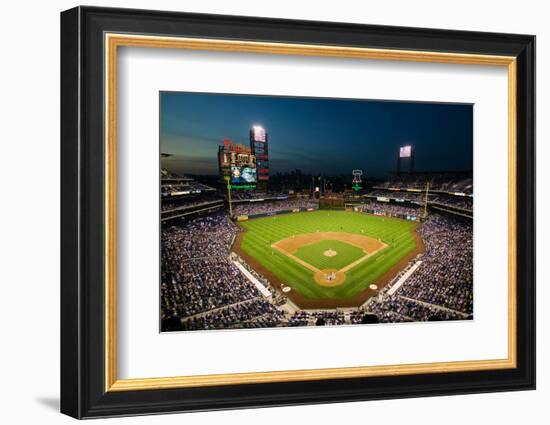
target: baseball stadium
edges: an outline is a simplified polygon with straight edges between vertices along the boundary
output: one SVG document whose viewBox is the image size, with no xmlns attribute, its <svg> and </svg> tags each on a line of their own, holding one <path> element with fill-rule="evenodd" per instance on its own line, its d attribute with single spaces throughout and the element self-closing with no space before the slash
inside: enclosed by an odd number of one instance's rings
<svg viewBox="0 0 550 425">
<path fill-rule="evenodd" d="M 162 332 L 178 331 L 348 325 L 459 320 L 473 320 L 473 182 L 470 151 L 461 170 L 455 163 L 456 155 L 450 150 L 449 171 L 428 169 L 445 164 L 445 153 L 442 149 L 436 164 L 425 140 L 419 135 L 430 134 L 431 128 L 413 131 L 410 124 L 403 126 L 409 144 L 384 142 L 384 148 L 365 145 L 365 159 L 371 150 L 379 153 L 374 160 L 363 160 L 360 154 L 342 155 L 341 164 L 332 169 L 298 146 L 295 155 L 277 139 L 284 133 L 253 122 L 243 130 L 238 142 L 223 136 L 238 134 L 238 115 L 230 125 L 219 125 L 220 133 L 193 150 L 187 137 L 174 137 L 162 128 L 175 126 L 181 116 L 174 112 L 181 109 L 192 117 L 194 109 L 183 106 L 178 93 L 165 93 L 161 101 L 161 141 L 160 210 L 161 234 L 160 318 Z M 457 114 L 454 108 L 418 110 L 418 105 L 408 105 L 411 116 L 429 122 L 440 114 L 450 115 L 448 128 L 439 120 L 439 131 L 456 135 L 461 118 L 466 122 L 462 137 L 472 150 L 471 109 L 467 104 Z M 208 97 L 202 100 L 210 107 L 205 114 L 216 114 L 216 99 Z M 188 158 L 178 150 L 179 142 L 194 153 Z M 393 114 L 392 105 L 382 104 L 384 113 Z M 329 103 L 337 112 L 348 105 Z M 185 101 L 200 108 L 195 96 Z M 363 114 L 365 105 L 353 105 Z M 384 170 L 372 172 L 380 163 Z M 350 105 L 346 113 L 356 113 Z M 257 115 L 258 104 L 252 106 Z"/>
</svg>

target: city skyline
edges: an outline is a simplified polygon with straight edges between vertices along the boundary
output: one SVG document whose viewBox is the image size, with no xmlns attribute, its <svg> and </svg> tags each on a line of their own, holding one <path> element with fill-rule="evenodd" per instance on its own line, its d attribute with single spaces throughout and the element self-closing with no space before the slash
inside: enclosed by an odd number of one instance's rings
<svg viewBox="0 0 550 425">
<path fill-rule="evenodd" d="M 363 169 L 366 176 L 383 177 L 395 171 L 398 150 L 400 146 L 411 145 L 415 148 L 415 169 L 419 171 L 471 171 L 473 167 L 473 107 L 469 104 L 461 104 L 318 98 L 174 92 L 160 92 L 160 151 L 172 155 L 162 159 L 163 166 L 178 174 L 213 175 L 218 174 L 217 149 L 225 138 L 249 146 L 249 130 L 254 125 L 261 125 L 266 129 L 269 139 L 270 174 L 286 173 L 299 168 L 305 174 L 344 175 L 355 169 Z"/>
</svg>

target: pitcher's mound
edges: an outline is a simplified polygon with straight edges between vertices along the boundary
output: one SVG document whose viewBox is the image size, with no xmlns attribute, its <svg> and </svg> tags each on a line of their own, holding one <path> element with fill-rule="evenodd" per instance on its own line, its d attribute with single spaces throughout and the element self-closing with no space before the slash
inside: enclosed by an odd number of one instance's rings
<svg viewBox="0 0 550 425">
<path fill-rule="evenodd" d="M 333 257 L 337 255 L 337 252 L 331 249 L 324 251 L 324 256 L 331 257 Z"/>
</svg>

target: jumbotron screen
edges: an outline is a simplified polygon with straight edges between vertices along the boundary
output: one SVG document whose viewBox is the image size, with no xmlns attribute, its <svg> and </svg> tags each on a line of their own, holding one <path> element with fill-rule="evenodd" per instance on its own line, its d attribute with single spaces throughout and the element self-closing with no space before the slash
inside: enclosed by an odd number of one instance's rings
<svg viewBox="0 0 550 425">
<path fill-rule="evenodd" d="M 400 147 L 400 158 L 406 158 L 411 157 L 411 155 L 412 149 L 410 145 L 408 146 L 406 146 Z"/>
<path fill-rule="evenodd" d="M 261 142 L 266 142 L 266 133 L 264 128 L 260 126 L 255 125 L 252 129 L 253 131 L 253 137 L 254 141 Z"/>
<path fill-rule="evenodd" d="M 255 184 L 257 181 L 257 177 L 256 168 L 248 167 L 231 166 L 231 172 L 230 183 L 233 185 L 237 185 L 242 184 L 246 185 Z"/>
</svg>

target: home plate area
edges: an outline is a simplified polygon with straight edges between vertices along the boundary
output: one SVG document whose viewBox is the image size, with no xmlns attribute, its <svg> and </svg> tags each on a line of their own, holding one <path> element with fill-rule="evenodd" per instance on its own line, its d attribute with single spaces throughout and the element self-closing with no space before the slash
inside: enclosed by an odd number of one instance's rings
<svg viewBox="0 0 550 425">
<path fill-rule="evenodd" d="M 325 269 L 316 272 L 314 276 L 315 282 L 320 285 L 328 287 L 338 286 L 345 282 L 346 277 L 344 273 L 335 269 Z"/>
<path fill-rule="evenodd" d="M 317 232 L 307 234 L 295 235 L 272 244 L 272 247 L 314 273 L 314 281 L 321 286 L 332 287 L 342 285 L 346 279 L 346 273 L 386 246 L 382 241 L 362 235 L 342 232 Z"/>
</svg>

